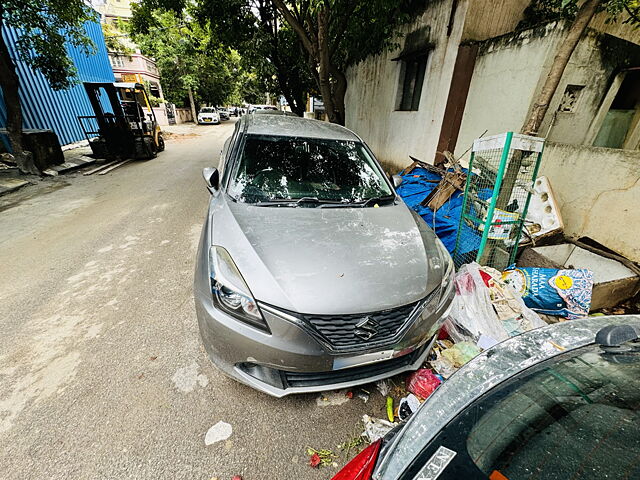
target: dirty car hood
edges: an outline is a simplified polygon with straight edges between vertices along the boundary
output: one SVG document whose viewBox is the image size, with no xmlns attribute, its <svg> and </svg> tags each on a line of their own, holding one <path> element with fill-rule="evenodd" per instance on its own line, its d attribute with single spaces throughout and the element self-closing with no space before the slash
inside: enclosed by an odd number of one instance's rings
<svg viewBox="0 0 640 480">
<path fill-rule="evenodd" d="M 212 243 L 227 248 L 256 299 L 281 308 L 302 313 L 342 314 L 372 312 L 407 304 L 423 298 L 440 284 L 439 272 L 429 276 L 430 265 L 429 257 L 437 254 L 431 230 L 402 203 L 374 208 L 323 208 L 259 207 L 220 198 L 212 211 Z"/>
</svg>

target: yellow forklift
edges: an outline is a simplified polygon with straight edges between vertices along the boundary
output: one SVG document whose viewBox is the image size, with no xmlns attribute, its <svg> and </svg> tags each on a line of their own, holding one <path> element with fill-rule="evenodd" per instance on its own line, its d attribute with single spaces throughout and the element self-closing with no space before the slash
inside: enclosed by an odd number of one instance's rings
<svg viewBox="0 0 640 480">
<path fill-rule="evenodd" d="M 148 159 L 155 158 L 165 147 L 161 131 L 150 103 L 143 84 L 134 82 L 99 83 L 93 82 L 85 82 L 84 87 L 95 115 L 78 117 L 80 124 L 95 157 L 110 159 Z"/>
</svg>

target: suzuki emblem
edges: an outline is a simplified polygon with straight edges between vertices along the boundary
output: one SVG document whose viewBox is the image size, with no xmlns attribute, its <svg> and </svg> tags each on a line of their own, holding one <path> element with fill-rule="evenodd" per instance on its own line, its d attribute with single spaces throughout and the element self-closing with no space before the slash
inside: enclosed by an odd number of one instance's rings
<svg viewBox="0 0 640 480">
<path fill-rule="evenodd" d="M 363 340 L 369 340 L 373 337 L 378 334 L 379 326 L 377 322 L 370 317 L 366 315 L 361 321 L 357 323 L 355 327 L 354 334 L 358 337 Z"/>
</svg>

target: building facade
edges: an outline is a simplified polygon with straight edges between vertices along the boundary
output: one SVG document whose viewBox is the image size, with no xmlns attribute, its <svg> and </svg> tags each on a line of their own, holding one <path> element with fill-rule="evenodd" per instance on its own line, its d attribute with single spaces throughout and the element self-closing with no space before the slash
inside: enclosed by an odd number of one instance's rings
<svg viewBox="0 0 640 480">
<path fill-rule="evenodd" d="M 412 156 L 430 163 L 438 161 L 447 150 L 465 162 L 473 140 L 481 136 L 520 130 L 526 121 L 546 78 L 558 47 L 566 35 L 568 25 L 561 21 L 548 23 L 525 30 L 517 30 L 528 2 L 512 0 L 435 0 L 410 24 L 403 27 L 398 49 L 369 58 L 349 70 L 346 103 L 346 123 L 368 143 L 383 163 L 398 170 L 407 166 Z M 640 223 L 640 211 L 633 207 L 640 199 L 640 31 L 622 22 L 609 23 L 604 13 L 595 16 L 572 56 L 538 133 L 547 140 L 540 173 L 549 177 L 560 203 L 567 235 L 577 238 L 588 237 L 636 261 L 640 261 L 640 247 L 633 232 L 624 226 Z"/>
<path fill-rule="evenodd" d="M 77 47 L 67 46 L 67 52 L 77 71 L 77 81 L 69 89 L 56 91 L 52 89 L 43 75 L 20 60 L 15 47 L 20 35 L 19 31 L 6 24 L 2 26 L 2 33 L 14 61 L 19 78 L 19 93 L 23 116 L 23 127 L 27 129 L 43 129 L 55 131 L 62 146 L 86 139 L 77 117 L 94 114 L 82 82 L 114 82 L 114 77 L 110 64 L 100 23 L 86 22 L 85 27 L 86 34 L 93 42 L 96 48 L 92 55 L 87 55 Z M 0 92 L 0 128 L 6 128 L 6 108 Z M 8 141 L 3 134 L 1 138 L 8 149 Z"/>
<path fill-rule="evenodd" d="M 151 96 L 159 99 L 153 108 L 160 125 L 169 124 L 166 106 L 163 104 L 164 98 L 158 69 L 154 60 L 142 54 L 138 46 L 129 39 L 126 35 L 122 34 L 120 42 L 127 47 L 128 52 L 109 51 L 109 58 L 116 81 L 121 82 L 137 82 L 147 85 Z M 121 22 L 129 22 L 132 15 L 130 0 L 92 0 L 93 7 L 99 12 L 102 23 L 108 25 L 117 31 Z"/>
</svg>

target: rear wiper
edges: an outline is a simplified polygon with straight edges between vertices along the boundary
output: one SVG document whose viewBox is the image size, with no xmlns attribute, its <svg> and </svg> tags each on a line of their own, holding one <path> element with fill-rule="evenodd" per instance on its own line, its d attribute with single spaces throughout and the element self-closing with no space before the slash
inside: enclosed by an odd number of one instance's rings
<svg viewBox="0 0 640 480">
<path fill-rule="evenodd" d="M 386 195 L 388 196 L 375 197 L 369 198 L 364 201 L 360 203 L 355 204 L 363 208 L 367 207 L 373 204 L 382 204 L 387 203 L 394 200 L 395 199 L 395 195 Z"/>
</svg>

